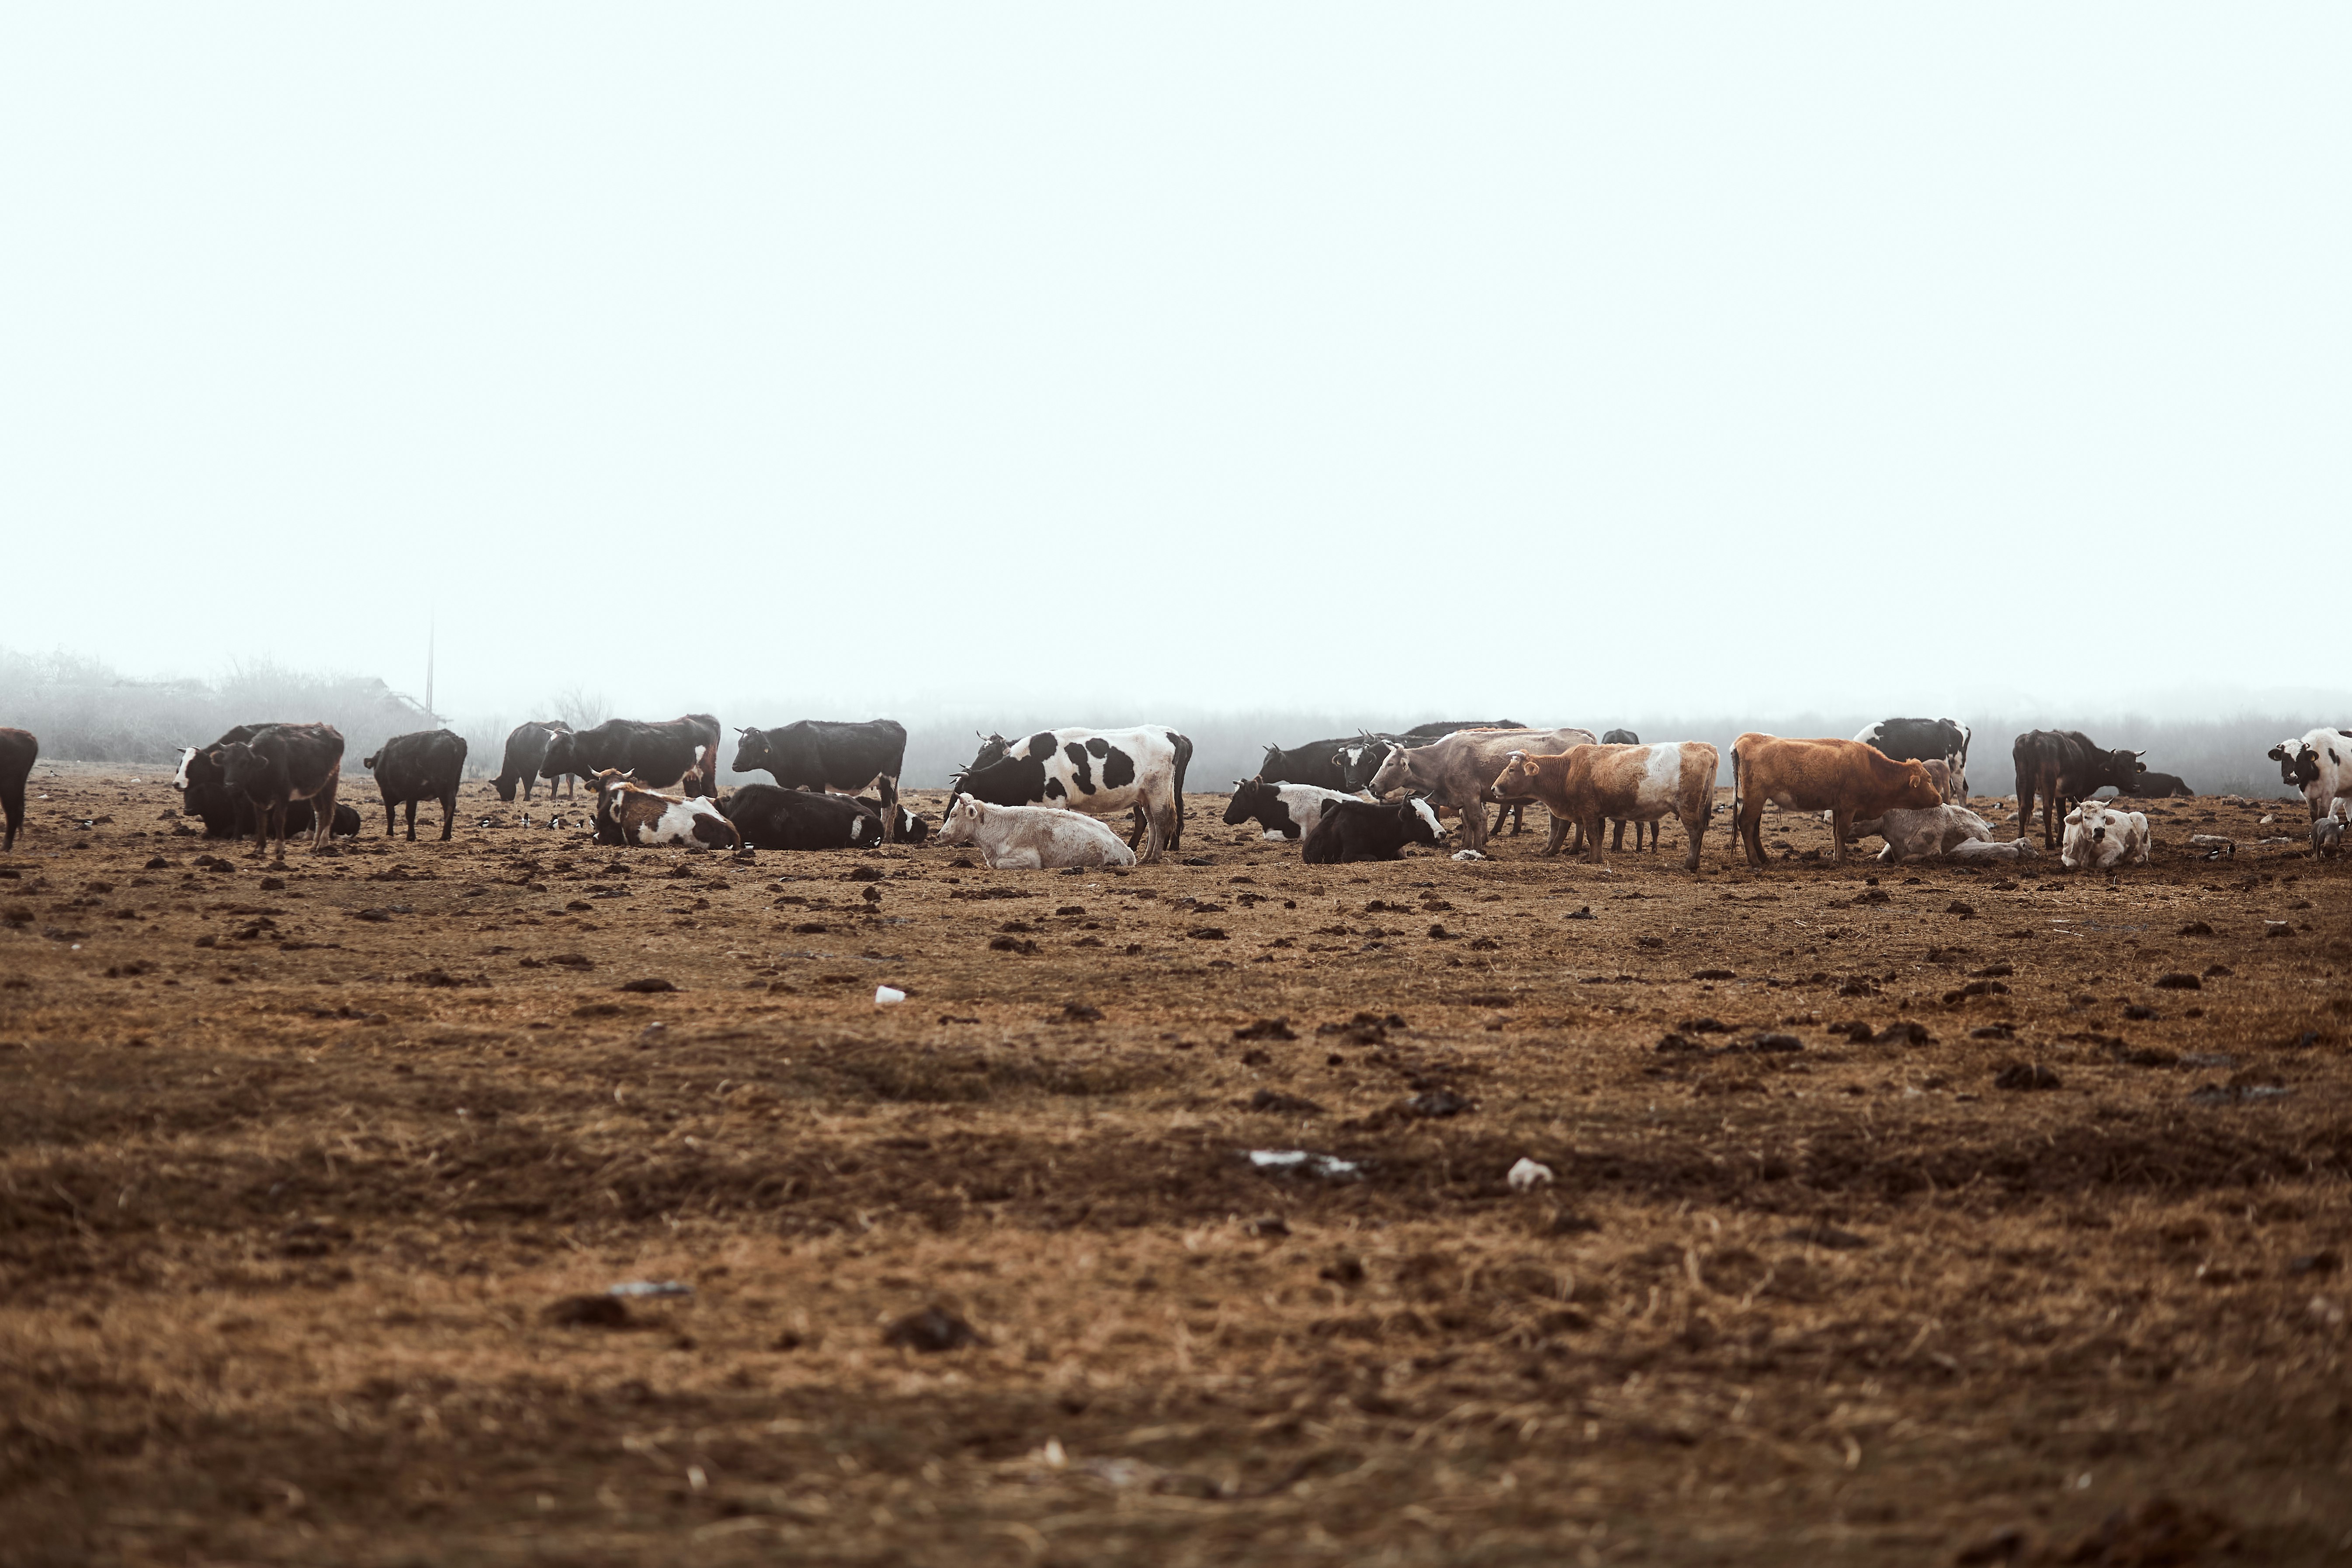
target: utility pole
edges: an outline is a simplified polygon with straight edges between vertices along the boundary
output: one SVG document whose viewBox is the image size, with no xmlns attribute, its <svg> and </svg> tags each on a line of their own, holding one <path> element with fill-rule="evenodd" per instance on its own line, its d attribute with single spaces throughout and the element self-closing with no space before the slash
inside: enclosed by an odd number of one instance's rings
<svg viewBox="0 0 2352 1568">
<path fill-rule="evenodd" d="M 438 723 L 434 703 L 435 670 L 435 658 L 437 626 L 437 614 L 428 616 L 428 651 L 425 689 L 425 706 L 428 721 Z"/>
</svg>

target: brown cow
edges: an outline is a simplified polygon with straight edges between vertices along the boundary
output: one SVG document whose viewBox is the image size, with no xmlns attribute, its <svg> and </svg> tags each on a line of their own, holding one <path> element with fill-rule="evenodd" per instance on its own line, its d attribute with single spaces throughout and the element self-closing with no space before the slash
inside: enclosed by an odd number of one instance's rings
<svg viewBox="0 0 2352 1568">
<path fill-rule="evenodd" d="M 1846 844 L 1856 819 L 1878 817 L 1894 809 L 1929 809 L 1944 803 L 1927 770 L 1918 761 L 1895 763 L 1869 745 L 1841 739 L 1787 739 L 1748 731 L 1733 742 L 1734 829 L 1751 867 L 1761 868 L 1766 863 L 1760 842 L 1760 818 L 1767 799 L 1787 810 L 1831 813 L 1833 865 L 1844 863 Z"/>
<path fill-rule="evenodd" d="M 1601 839 L 1603 820 L 1633 821 L 1637 824 L 1673 814 L 1682 822 L 1687 837 L 1686 869 L 1697 869 L 1703 836 L 1710 819 L 1718 760 L 1717 749 L 1704 742 L 1664 742 L 1649 744 L 1580 745 L 1550 756 L 1514 751 L 1493 785 L 1499 797 L 1532 795 L 1550 812 L 1553 830 L 1543 854 L 1558 855 L 1571 824 L 1580 826 L 1589 859 L 1606 864 Z"/>
</svg>

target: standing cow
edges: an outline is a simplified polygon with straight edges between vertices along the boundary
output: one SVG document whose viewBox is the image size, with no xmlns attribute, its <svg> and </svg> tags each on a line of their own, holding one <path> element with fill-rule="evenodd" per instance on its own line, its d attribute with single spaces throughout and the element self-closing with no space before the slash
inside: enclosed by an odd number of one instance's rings
<svg viewBox="0 0 2352 1568">
<path fill-rule="evenodd" d="M 1066 807 L 1098 816 L 1131 811 L 1138 818 L 1129 847 L 1146 842 L 1144 862 L 1156 861 L 1163 850 L 1179 847 L 1183 819 L 1182 789 L 1193 746 L 1191 739 L 1168 727 L 1147 726 L 1112 731 L 1071 728 L 1038 732 L 1013 742 L 994 734 L 985 738 L 972 763 L 951 780 L 950 794 L 968 794 L 984 804 Z"/>
<path fill-rule="evenodd" d="M 1868 744 L 1840 739 L 1787 739 L 1750 731 L 1737 738 L 1732 748 L 1734 829 L 1750 867 L 1760 869 L 1767 864 L 1760 842 L 1760 818 L 1767 800 L 1787 810 L 1831 814 L 1833 864 L 1843 865 L 1853 825 L 1857 819 L 1879 817 L 1894 808 L 1927 809 L 1944 803 L 1927 769 L 1917 761 L 1895 763 Z"/>
<path fill-rule="evenodd" d="M 1268 742 L 1255 777 L 1268 784 L 1293 784 L 1348 794 L 1344 782 L 1345 749 L 1359 742 L 1337 738 L 1312 742 L 1288 750 Z"/>
<path fill-rule="evenodd" d="M 1890 718 L 1864 727 L 1853 739 L 1873 746 L 1894 762 L 1938 760 L 1949 770 L 1944 797 L 1947 802 L 1965 806 L 1969 795 L 1966 771 L 1972 729 L 1949 719 Z"/>
<path fill-rule="evenodd" d="M 232 742 L 207 753 L 220 769 L 225 788 L 251 803 L 257 826 L 255 858 L 263 857 L 268 839 L 277 838 L 278 858 L 283 860 L 289 805 L 307 800 L 313 807 L 311 844 L 314 850 L 325 843 L 332 827 L 344 740 L 332 724 L 322 723 L 268 725 L 247 742 Z"/>
<path fill-rule="evenodd" d="M 519 783 L 524 800 L 528 803 L 556 735 L 572 733 L 571 727 L 562 721 L 527 721 L 512 730 L 507 738 L 499 773 L 490 781 L 501 802 L 513 802 Z M 563 782 L 567 797 L 572 796 L 574 774 L 561 771 L 548 776 L 551 799 L 558 778 Z"/>
<path fill-rule="evenodd" d="M 438 800 L 444 814 L 441 841 L 451 840 L 455 811 L 468 742 L 446 729 L 393 736 L 377 752 L 363 759 L 362 765 L 375 775 L 385 805 L 387 838 L 394 835 L 394 808 L 405 805 L 408 841 L 415 842 L 417 807 L 421 800 Z"/>
<path fill-rule="evenodd" d="M 741 728 L 731 770 L 739 773 L 765 770 L 782 788 L 834 792 L 855 795 L 870 783 L 877 784 L 887 842 L 900 838 L 898 800 L 907 740 L 906 729 L 895 721 L 882 719 L 866 721 L 800 721 L 773 729 Z"/>
<path fill-rule="evenodd" d="M 203 820 L 205 838 L 240 840 L 245 833 L 257 829 L 253 802 L 226 787 L 216 752 L 232 742 L 248 742 L 273 725 L 257 724 L 235 726 L 205 748 L 184 748 L 172 784 L 183 796 L 182 815 Z M 326 815 L 331 837 L 355 837 L 362 827 L 356 809 L 340 802 Z M 289 834 L 311 834 L 320 815 L 309 800 L 294 800 L 287 806 L 286 831 Z"/>
<path fill-rule="evenodd" d="M 641 784 L 660 790 L 683 782 L 683 793 L 690 798 L 716 793 L 717 754 L 721 731 L 718 719 L 709 714 L 689 714 L 676 720 L 656 722 L 615 719 L 586 730 L 553 735 L 541 768 L 547 776 L 568 772 L 587 779 L 605 771 L 632 775 Z"/>
<path fill-rule="evenodd" d="M 1605 864 L 1601 840 L 1603 820 L 1632 821 L 1638 825 L 1675 814 L 1687 836 L 1686 870 L 1698 868 L 1702 838 L 1711 816 L 1718 753 L 1710 743 L 1690 742 L 1578 745 L 1555 755 L 1512 751 L 1494 784 L 1495 794 L 1503 797 L 1529 796 L 1543 803 L 1553 821 L 1546 855 L 1559 854 L 1571 825 L 1580 827 L 1590 859 Z"/>
<path fill-rule="evenodd" d="M 0 811 L 5 817 L 5 842 L 0 848 L 11 851 L 24 819 L 26 782 L 38 752 L 37 739 L 26 730 L 0 727 Z"/>
<path fill-rule="evenodd" d="M 1575 728 L 1549 730 L 1474 730 L 1458 731 L 1423 747 L 1392 749 L 1368 785 L 1377 797 L 1409 788 L 1427 795 L 1433 807 L 1455 810 L 1461 815 L 1463 845 L 1473 850 L 1481 849 L 1490 836 L 1482 807 L 1496 797 L 1493 784 L 1514 750 L 1533 754 L 1559 754 L 1574 746 L 1598 743 L 1591 731 Z M 1537 797 L 1524 795 L 1504 800 L 1506 805 L 1529 804 Z"/>
<path fill-rule="evenodd" d="M 2332 814 L 2334 800 L 2352 796 L 2352 731 L 2320 727 L 2297 739 L 2284 741 L 2268 752 L 2268 758 L 2280 763 L 2282 782 L 2297 790 L 2305 800 L 2313 827 L 2314 854 L 2320 848 L 2320 821 Z"/>
<path fill-rule="evenodd" d="M 2029 832 L 2037 793 L 2043 805 L 2043 848 L 2053 849 L 2059 845 L 2058 817 L 2069 803 L 2088 797 L 2101 787 L 2111 785 L 2125 793 L 2135 787 L 2145 753 L 2126 749 L 2104 750 L 2079 731 L 2036 731 L 2017 736 L 2012 752 L 2019 802 L 2019 837 Z"/>
</svg>

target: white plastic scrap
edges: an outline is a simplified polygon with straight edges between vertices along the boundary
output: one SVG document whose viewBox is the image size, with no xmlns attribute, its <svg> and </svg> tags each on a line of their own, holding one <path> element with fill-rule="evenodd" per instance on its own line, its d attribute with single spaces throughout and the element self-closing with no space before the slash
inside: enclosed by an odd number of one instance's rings
<svg viewBox="0 0 2352 1568">
<path fill-rule="evenodd" d="M 625 1298 L 660 1298 L 690 1297 L 693 1293 L 691 1286 L 677 1281 L 657 1281 L 633 1280 L 615 1283 L 607 1289 L 606 1295 Z"/>
<path fill-rule="evenodd" d="M 1246 1155 L 1254 1167 L 1262 1171 L 1299 1172 L 1331 1180 L 1356 1180 L 1362 1175 L 1362 1167 L 1359 1163 L 1341 1159 L 1331 1155 L 1301 1150 L 1253 1150 Z"/>
<path fill-rule="evenodd" d="M 1487 858 L 1481 851 L 1465 848 L 1455 852 L 1452 857 L 1454 860 L 1462 862 L 1477 861 Z"/>
<path fill-rule="evenodd" d="M 876 1006 L 883 1006 L 899 1004 L 907 1001 L 907 992 L 886 985 L 877 985 L 874 999 Z"/>
<path fill-rule="evenodd" d="M 1517 1193 L 1525 1193 L 1539 1185 L 1549 1184 L 1554 1181 L 1554 1173 L 1549 1166 L 1522 1156 L 1509 1170 L 1507 1176 L 1507 1182 L 1511 1190 Z"/>
</svg>

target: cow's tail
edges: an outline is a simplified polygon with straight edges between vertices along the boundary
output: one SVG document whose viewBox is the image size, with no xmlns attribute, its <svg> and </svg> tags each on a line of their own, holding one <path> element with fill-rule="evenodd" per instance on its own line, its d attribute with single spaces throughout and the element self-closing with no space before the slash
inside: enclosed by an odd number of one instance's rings
<svg viewBox="0 0 2352 1568">
<path fill-rule="evenodd" d="M 1184 802 L 1185 779 L 1193 752 L 1193 743 L 1190 738 L 1171 730 L 1169 734 L 1174 752 L 1173 778 L 1176 831 L 1176 837 L 1180 842 L 1183 825 L 1186 819 Z"/>
</svg>

